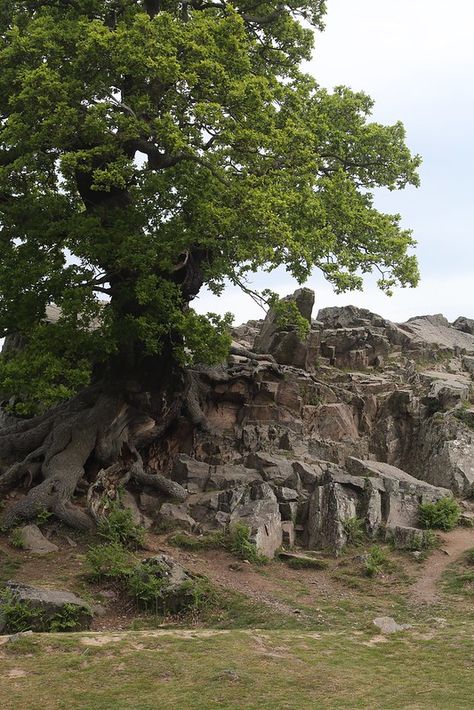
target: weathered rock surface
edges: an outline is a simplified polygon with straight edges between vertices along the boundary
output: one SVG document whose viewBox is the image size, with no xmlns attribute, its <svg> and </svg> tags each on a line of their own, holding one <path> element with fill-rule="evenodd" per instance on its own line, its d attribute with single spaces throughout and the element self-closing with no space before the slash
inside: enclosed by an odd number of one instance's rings
<svg viewBox="0 0 474 710">
<path fill-rule="evenodd" d="M 22 542 L 23 548 L 37 555 L 45 555 L 59 550 L 58 546 L 48 540 L 42 533 L 40 529 L 37 525 L 31 524 L 30 525 L 26 525 L 18 529 Z"/>
</svg>

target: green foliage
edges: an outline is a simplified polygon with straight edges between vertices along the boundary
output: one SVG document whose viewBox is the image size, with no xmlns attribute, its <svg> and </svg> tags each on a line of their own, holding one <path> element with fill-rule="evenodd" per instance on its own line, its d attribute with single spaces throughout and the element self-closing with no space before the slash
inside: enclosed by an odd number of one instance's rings
<svg viewBox="0 0 474 710">
<path fill-rule="evenodd" d="M 346 544 L 356 546 L 361 544 L 365 538 L 365 529 L 364 520 L 356 517 L 351 517 L 343 521 L 343 527 L 346 538 Z"/>
<path fill-rule="evenodd" d="M 299 336 L 303 340 L 307 339 L 310 329 L 310 324 L 308 320 L 302 316 L 295 302 L 291 300 L 281 299 L 276 294 L 268 290 L 263 293 L 268 299 L 267 304 L 274 311 L 276 318 L 276 324 L 281 327 L 291 326 L 295 328 Z"/>
<path fill-rule="evenodd" d="M 420 525 L 425 528 L 438 529 L 445 531 L 451 530 L 457 525 L 460 515 L 461 510 L 457 502 L 452 497 L 446 497 L 439 500 L 435 503 L 429 503 L 421 504 L 419 510 Z"/>
<path fill-rule="evenodd" d="M 110 543 L 117 545 L 123 545 L 131 549 L 136 549 L 144 546 L 144 536 L 145 532 L 142 526 L 136 524 L 133 520 L 132 514 L 130 510 L 122 507 L 119 501 L 113 501 L 110 506 L 105 516 L 100 519 L 97 527 L 98 535 Z"/>
<path fill-rule="evenodd" d="M 80 626 L 81 617 L 83 610 L 78 605 L 66 603 L 58 613 L 51 618 L 48 630 L 52 632 L 69 632 L 77 630 Z"/>
<path fill-rule="evenodd" d="M 139 608 L 157 613 L 163 602 L 163 594 L 166 584 L 166 580 L 164 576 L 166 572 L 165 567 L 161 568 L 155 563 L 145 561 L 135 566 L 129 575 L 127 575 L 126 586 L 127 593 L 132 597 Z"/>
<path fill-rule="evenodd" d="M 465 558 L 467 564 L 470 565 L 474 566 L 474 548 L 472 548 L 466 553 Z"/>
<path fill-rule="evenodd" d="M 368 557 L 365 563 L 365 574 L 369 577 L 374 577 L 383 572 L 389 572 L 393 570 L 393 564 L 389 559 L 385 551 L 379 546 L 375 545 L 370 548 Z"/>
<path fill-rule="evenodd" d="M 401 216 L 381 213 L 373 206 L 373 191 L 380 186 L 393 190 L 418 184 L 419 157 L 409 154 L 402 124 L 384 126 L 371 120 L 373 101 L 366 95 L 341 86 L 329 93 L 300 69 L 314 47 L 312 27 L 321 27 L 325 4 L 319 0 L 263 3 L 256 11 L 250 0 L 235 4 L 91 0 L 26 2 L 13 0 L 2 3 L 0 15 L 0 224 L 0 336 L 18 332 L 27 341 L 25 352 L 10 351 L 0 365 L 0 390 L 4 398 L 14 396 L 14 411 L 24 414 L 39 411 L 72 394 L 89 380 L 95 362 L 105 365 L 115 356 L 173 355 L 180 363 L 217 362 L 225 356 L 230 318 L 197 315 L 188 305 L 203 284 L 219 294 L 226 279 L 243 286 L 248 273 L 284 267 L 302 284 L 317 267 L 338 291 L 361 288 L 364 274 L 380 269 L 380 287 L 388 293 L 394 285 L 413 286 L 419 281 L 411 234 L 401 226 Z M 57 323 L 44 323 L 46 306 L 53 303 L 62 311 Z"/>
<path fill-rule="evenodd" d="M 113 542 L 105 544 L 90 547 L 86 556 L 86 562 L 89 574 L 93 581 L 100 581 L 110 579 L 119 579 L 130 576 L 133 566 L 133 558 L 130 552 L 117 542 Z"/>
<path fill-rule="evenodd" d="M 14 528 L 9 536 L 9 540 L 12 546 L 19 549 L 25 549 L 25 542 L 23 534 L 21 528 Z"/>
<path fill-rule="evenodd" d="M 268 560 L 266 556 L 259 552 L 254 542 L 250 541 L 250 528 L 244 524 L 239 523 L 231 525 L 228 534 L 228 549 L 235 555 L 240 558 L 259 565 L 265 564 Z"/>
<path fill-rule="evenodd" d="M 37 631 L 49 632 L 73 631 L 79 627 L 81 618 L 84 611 L 80 606 L 72 604 L 65 604 L 62 609 L 52 616 L 48 615 L 43 609 L 34 606 L 29 602 L 20 600 L 11 590 L 6 589 L 0 592 L 0 613 L 5 625 L 5 630 L 9 633 L 18 633 L 33 629 Z"/>
<path fill-rule="evenodd" d="M 36 523 L 39 527 L 40 526 L 46 523 L 53 516 L 52 512 L 45 509 L 40 509 L 42 510 L 37 511 L 35 518 Z"/>
<path fill-rule="evenodd" d="M 260 553 L 257 549 L 255 544 L 250 539 L 250 531 L 247 525 L 238 523 L 230 526 L 227 531 L 216 531 L 197 537 L 192 536 L 186 533 L 178 532 L 169 537 L 169 542 L 176 546 L 193 551 L 211 549 L 226 549 L 239 558 L 244 559 L 256 564 L 265 564 L 267 560 L 266 556 Z"/>
<path fill-rule="evenodd" d="M 10 633 L 16 633 L 26 631 L 37 626 L 41 619 L 41 610 L 24 601 L 20 601 L 10 590 L 7 589 L 0 592 L 0 613 L 3 619 L 5 625 L 5 629 Z"/>
</svg>

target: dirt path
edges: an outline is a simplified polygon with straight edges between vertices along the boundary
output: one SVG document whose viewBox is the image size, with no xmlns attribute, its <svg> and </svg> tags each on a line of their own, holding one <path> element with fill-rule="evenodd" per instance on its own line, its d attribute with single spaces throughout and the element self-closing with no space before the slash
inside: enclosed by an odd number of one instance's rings
<svg viewBox="0 0 474 710">
<path fill-rule="evenodd" d="M 442 540 L 441 546 L 431 554 L 421 569 L 417 580 L 411 590 L 414 601 L 424 603 L 432 603 L 438 600 L 439 594 L 438 586 L 442 575 L 446 568 L 465 552 L 474 547 L 474 529 L 470 528 L 460 527 L 448 533 L 442 533 L 440 536 Z"/>
</svg>

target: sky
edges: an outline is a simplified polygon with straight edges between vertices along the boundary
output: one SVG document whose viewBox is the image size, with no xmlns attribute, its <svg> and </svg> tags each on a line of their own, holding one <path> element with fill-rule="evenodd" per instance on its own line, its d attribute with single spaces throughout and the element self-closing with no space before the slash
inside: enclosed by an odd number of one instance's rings
<svg viewBox="0 0 474 710">
<path fill-rule="evenodd" d="M 337 295 L 317 272 L 305 284 L 316 291 L 315 315 L 320 307 L 352 304 L 369 309 L 399 323 L 415 315 L 442 313 L 452 321 L 459 315 L 474 317 L 474 238 L 474 44 L 473 40 L 474 0 L 348 0 L 328 0 L 325 32 L 317 34 L 313 59 L 305 68 L 321 85 L 330 89 L 341 84 L 367 92 L 375 101 L 373 119 L 386 124 L 401 120 L 407 129 L 407 142 L 413 152 L 421 154 L 424 161 L 420 171 L 421 187 L 392 192 L 376 191 L 376 206 L 384 212 L 401 213 L 403 226 L 412 229 L 418 244 L 416 251 L 420 265 L 421 281 L 417 289 L 396 289 L 391 299 L 376 289 L 375 278 L 367 280 L 364 291 Z M 199 312 L 235 313 L 235 323 L 263 317 L 262 311 L 248 296 L 229 286 L 219 299 L 204 291 L 193 304 Z M 271 274 L 256 275 L 252 283 L 257 289 L 270 288 L 282 295 L 293 292 L 299 285 L 281 269 Z"/>
</svg>

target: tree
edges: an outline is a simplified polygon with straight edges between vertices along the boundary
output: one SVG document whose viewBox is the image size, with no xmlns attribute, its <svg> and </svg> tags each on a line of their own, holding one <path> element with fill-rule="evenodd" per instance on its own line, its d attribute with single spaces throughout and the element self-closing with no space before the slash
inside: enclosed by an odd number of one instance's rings
<svg viewBox="0 0 474 710">
<path fill-rule="evenodd" d="M 383 214 L 373 207 L 372 189 L 383 185 L 391 190 L 418 183 L 419 158 L 410 155 L 401 123 L 388 127 L 369 121 L 373 104 L 369 97 L 340 86 L 330 94 L 299 68 L 312 52 L 313 27 L 321 27 L 325 3 L 320 0 L 235 0 L 4 0 L 0 6 L 0 250 L 0 334 L 21 336 L 25 347 L 5 355 L 0 366 L 0 387 L 7 396 L 15 395 L 17 413 L 38 415 L 14 422 L 0 437 L 0 458 L 10 466 L 0 478 L 0 493 L 14 486 L 26 475 L 43 478 L 6 517 L 7 525 L 44 507 L 74 524 L 87 524 L 83 515 L 68 503 L 91 457 L 104 466 L 113 464 L 127 443 L 137 481 L 146 476 L 139 450 L 169 426 L 193 391 L 188 369 L 197 363 L 222 361 L 229 346 L 228 318 L 198 315 L 189 305 L 204 284 L 219 294 L 226 279 L 245 288 L 247 273 L 284 266 L 302 283 L 317 267 L 338 291 L 361 287 L 363 274 L 378 269 L 381 289 L 417 284 L 418 274 L 411 233 L 400 227 L 400 216 Z M 57 305 L 61 315 L 55 324 L 44 322 L 47 304 Z"/>
</svg>

